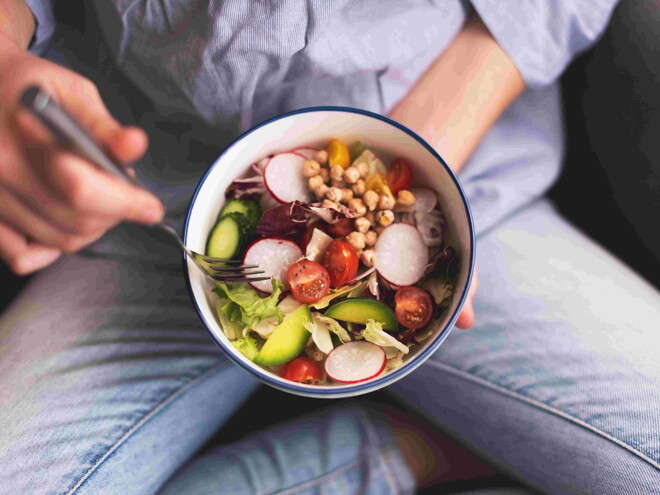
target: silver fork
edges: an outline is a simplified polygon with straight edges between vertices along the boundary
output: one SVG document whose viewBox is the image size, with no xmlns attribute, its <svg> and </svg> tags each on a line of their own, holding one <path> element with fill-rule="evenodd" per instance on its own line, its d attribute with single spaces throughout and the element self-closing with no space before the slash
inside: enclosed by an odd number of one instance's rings
<svg viewBox="0 0 660 495">
<path fill-rule="evenodd" d="M 49 94 L 37 86 L 32 86 L 25 90 L 21 97 L 21 104 L 33 113 L 53 134 L 62 144 L 72 149 L 80 155 L 102 169 L 141 188 L 148 190 L 146 186 L 126 171 L 122 166 L 115 163 L 102 149 L 76 119 L 75 119 L 52 99 Z M 267 280 L 271 277 L 257 276 L 266 272 L 253 269 L 259 268 L 255 265 L 242 265 L 242 261 L 208 256 L 194 251 L 187 247 L 178 232 L 170 225 L 163 221 L 155 225 L 173 237 L 185 252 L 205 274 L 214 281 L 220 281 L 229 283 L 250 282 Z"/>
</svg>

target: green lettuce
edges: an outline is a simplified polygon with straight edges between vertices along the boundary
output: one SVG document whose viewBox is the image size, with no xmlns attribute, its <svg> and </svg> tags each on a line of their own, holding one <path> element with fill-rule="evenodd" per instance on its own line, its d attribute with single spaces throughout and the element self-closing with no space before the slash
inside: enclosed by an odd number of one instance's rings
<svg viewBox="0 0 660 495">
<path fill-rule="evenodd" d="M 257 343 L 255 339 L 249 336 L 242 339 L 234 340 L 231 343 L 245 356 L 253 362 L 259 352 L 257 348 Z"/>
<path fill-rule="evenodd" d="M 279 323 L 285 318 L 283 313 L 277 306 L 283 288 L 283 284 L 273 278 L 272 283 L 273 290 L 269 296 L 262 297 L 260 293 L 246 284 L 239 284 L 227 285 L 219 282 L 213 290 L 217 294 L 220 299 L 226 299 L 232 302 L 234 305 L 225 305 L 219 312 L 225 312 L 232 322 L 237 322 L 239 313 L 242 327 L 251 327 L 262 320 L 272 316 L 277 317 Z"/>
<path fill-rule="evenodd" d="M 226 336 L 231 340 L 239 338 L 244 327 L 241 321 L 241 313 L 238 305 L 228 299 L 219 296 L 216 301 L 216 311 L 222 328 Z"/>
<path fill-rule="evenodd" d="M 404 354 L 408 353 L 409 349 L 406 345 L 387 333 L 382 328 L 382 323 L 376 322 L 372 319 L 368 319 L 365 329 L 361 332 L 360 336 L 366 340 L 384 348 L 386 354 L 394 354 L 387 351 L 395 351 L 387 348 L 394 348 Z"/>
</svg>

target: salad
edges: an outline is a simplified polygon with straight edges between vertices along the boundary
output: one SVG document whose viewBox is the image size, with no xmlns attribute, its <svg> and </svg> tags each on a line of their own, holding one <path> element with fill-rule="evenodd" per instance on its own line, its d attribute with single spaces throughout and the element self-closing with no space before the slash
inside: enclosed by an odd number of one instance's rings
<svg viewBox="0 0 660 495">
<path fill-rule="evenodd" d="M 350 146 L 338 139 L 331 139 L 324 148 L 303 147 L 265 157 L 251 166 L 248 176 L 234 180 L 225 193 L 226 200 L 208 237 L 206 252 L 211 256 L 240 259 L 247 265 L 258 265 L 270 280 L 232 284 L 218 283 L 213 289 L 217 314 L 222 330 L 235 347 L 250 360 L 287 380 L 312 384 L 355 383 L 373 378 L 401 366 L 412 348 L 430 336 L 429 322 L 443 314 L 451 303 L 457 275 L 458 255 L 446 242 L 447 224 L 435 191 L 415 184 L 414 166 L 401 156 L 385 161 L 386 155 L 357 141 Z"/>
</svg>

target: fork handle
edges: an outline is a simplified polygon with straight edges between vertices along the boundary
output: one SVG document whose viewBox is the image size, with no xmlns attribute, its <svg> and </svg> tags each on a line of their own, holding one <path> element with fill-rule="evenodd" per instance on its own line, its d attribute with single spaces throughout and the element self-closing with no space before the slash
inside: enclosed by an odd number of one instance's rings
<svg viewBox="0 0 660 495">
<path fill-rule="evenodd" d="M 122 166 L 117 164 L 96 142 L 94 138 L 63 108 L 43 89 L 35 85 L 27 88 L 20 97 L 22 105 L 40 120 L 64 146 L 71 148 L 78 154 L 99 167 L 115 176 L 127 181 L 132 184 L 142 188 L 147 189 L 143 184 L 129 174 Z"/>
</svg>

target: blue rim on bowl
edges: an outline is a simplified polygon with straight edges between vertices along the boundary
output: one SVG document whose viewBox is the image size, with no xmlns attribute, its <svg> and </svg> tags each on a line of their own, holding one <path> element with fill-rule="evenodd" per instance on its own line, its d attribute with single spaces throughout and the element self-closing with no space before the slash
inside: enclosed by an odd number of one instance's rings
<svg viewBox="0 0 660 495">
<path fill-rule="evenodd" d="M 400 379 L 421 365 L 440 346 L 455 324 L 465 301 L 471 284 L 475 260 L 475 240 L 473 219 L 465 193 L 453 172 L 439 154 L 421 137 L 405 126 L 387 117 L 368 111 L 356 108 L 336 106 L 319 106 L 305 108 L 285 113 L 267 120 L 242 133 L 218 156 L 199 181 L 190 201 L 183 231 L 184 242 L 188 243 L 188 231 L 192 210 L 201 188 L 210 173 L 228 151 L 247 136 L 264 126 L 287 117 L 303 113 L 337 111 L 364 115 L 387 123 L 406 133 L 418 142 L 442 164 L 451 178 L 462 199 L 469 225 L 470 253 L 465 288 L 455 309 L 445 326 L 426 349 L 416 355 L 414 359 L 380 377 L 340 388 L 320 386 L 313 388 L 292 382 L 280 383 L 270 379 L 267 375 L 257 374 L 242 361 L 226 348 L 226 344 L 219 339 L 212 330 L 212 326 L 206 319 L 193 293 L 185 253 L 182 258 L 184 274 L 188 291 L 194 306 L 200 318 L 211 335 L 219 346 L 232 361 L 254 375 L 263 382 L 280 390 L 303 396 L 322 398 L 335 398 L 359 395 L 380 389 Z"/>
</svg>

